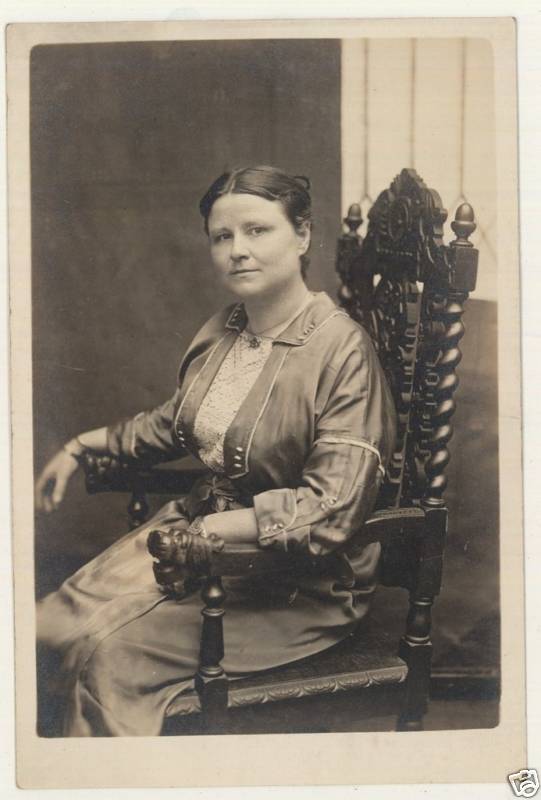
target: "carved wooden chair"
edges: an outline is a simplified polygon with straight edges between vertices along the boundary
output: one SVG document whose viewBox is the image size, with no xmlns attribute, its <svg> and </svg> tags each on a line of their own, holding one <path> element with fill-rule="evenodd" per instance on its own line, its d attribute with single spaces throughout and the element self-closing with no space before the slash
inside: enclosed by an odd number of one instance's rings
<svg viewBox="0 0 541 800">
<path fill-rule="evenodd" d="M 455 400 L 453 396 L 458 384 L 456 369 L 462 356 L 458 345 L 465 331 L 461 319 L 467 295 L 475 289 L 478 253 L 468 239 L 475 229 L 473 208 L 466 203 L 461 204 L 451 225 L 456 237 L 447 247 L 443 242 L 443 225 L 447 216 L 438 194 L 426 186 L 413 169 L 404 169 L 377 199 L 368 215 L 368 228 L 364 240 L 357 232 L 363 221 L 359 204 L 352 205 L 344 222 L 347 229 L 338 240 L 337 269 L 340 278 L 339 301 L 349 314 L 370 332 L 393 392 L 399 422 L 396 448 L 374 512 L 355 537 L 360 548 L 373 541 L 381 542 L 380 584 L 405 588 L 409 593 L 409 611 L 400 643 L 365 619 L 349 638 L 328 650 L 288 665 L 229 682 L 220 663 L 224 655 L 223 622 L 225 597 L 221 577 L 287 569 L 292 555 L 257 548 L 256 544 L 233 545 L 213 555 L 211 569 L 203 581 L 200 661 L 195 692 L 179 697 L 168 712 L 172 716 L 198 714 L 205 732 L 228 732 L 228 709 L 328 693 L 398 686 L 398 730 L 420 730 L 428 701 L 431 657 L 431 606 L 440 589 L 448 513 L 444 496 Z M 201 472 L 158 468 L 139 471 L 105 457 L 88 457 L 85 468 L 88 492 L 130 491 L 129 515 L 132 528 L 143 523 L 148 515 L 145 493 L 182 494 Z"/>
</svg>

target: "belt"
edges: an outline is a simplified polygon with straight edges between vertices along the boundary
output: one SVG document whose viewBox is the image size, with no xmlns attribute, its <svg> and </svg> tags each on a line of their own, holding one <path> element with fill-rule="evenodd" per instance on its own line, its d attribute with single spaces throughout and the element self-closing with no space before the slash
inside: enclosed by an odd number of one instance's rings
<svg viewBox="0 0 541 800">
<path fill-rule="evenodd" d="M 249 507 L 253 507 L 253 495 L 241 491 L 229 478 L 217 473 L 210 472 L 197 480 L 193 485 L 188 495 L 183 498 L 183 505 L 190 520 L 196 517 L 219 512 Z"/>
</svg>

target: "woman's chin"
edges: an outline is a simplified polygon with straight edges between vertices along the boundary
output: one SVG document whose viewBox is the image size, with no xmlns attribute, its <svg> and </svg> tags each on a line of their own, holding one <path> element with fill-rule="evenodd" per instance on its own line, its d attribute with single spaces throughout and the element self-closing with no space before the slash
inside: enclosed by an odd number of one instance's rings
<svg viewBox="0 0 541 800">
<path fill-rule="evenodd" d="M 266 288 L 263 281 L 261 281 L 259 273 L 249 273 L 242 275 L 228 277 L 225 283 L 226 287 L 237 296 L 244 298 L 258 295 L 265 292 Z"/>
</svg>

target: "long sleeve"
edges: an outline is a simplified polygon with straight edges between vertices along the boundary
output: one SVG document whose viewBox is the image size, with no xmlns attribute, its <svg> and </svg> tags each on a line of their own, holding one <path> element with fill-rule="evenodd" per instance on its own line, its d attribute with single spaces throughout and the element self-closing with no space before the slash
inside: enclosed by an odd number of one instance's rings
<svg viewBox="0 0 541 800">
<path fill-rule="evenodd" d="M 258 524 L 260 546 L 296 551 L 304 551 L 313 556 L 326 555 L 342 545 L 356 532 L 372 509 L 392 451 L 395 433 L 395 413 L 389 390 L 371 342 L 364 331 L 360 331 L 358 342 L 348 342 L 348 352 L 339 367 L 328 366 L 335 378 L 326 403 L 316 422 L 315 439 L 303 469 L 298 488 L 275 489 L 255 495 L 254 506 Z"/>
<path fill-rule="evenodd" d="M 122 420 L 107 427 L 107 437 L 108 449 L 112 455 L 134 459 L 140 459 L 150 463 L 177 459 L 189 453 L 173 436 L 173 423 L 175 412 L 179 404 L 181 388 L 187 378 L 190 367 L 204 356 L 223 332 L 224 322 L 230 312 L 230 307 L 212 316 L 198 332 L 186 350 L 179 367 L 176 390 L 172 396 L 162 404 L 150 410 L 141 412 L 132 418 Z"/>
<path fill-rule="evenodd" d="M 186 451 L 177 443 L 172 434 L 173 415 L 177 404 L 179 388 L 171 397 L 164 403 L 151 410 L 141 412 L 131 419 L 123 420 L 107 427 L 107 436 L 108 450 L 112 455 L 147 461 L 151 463 L 176 459 L 186 455 Z"/>
</svg>

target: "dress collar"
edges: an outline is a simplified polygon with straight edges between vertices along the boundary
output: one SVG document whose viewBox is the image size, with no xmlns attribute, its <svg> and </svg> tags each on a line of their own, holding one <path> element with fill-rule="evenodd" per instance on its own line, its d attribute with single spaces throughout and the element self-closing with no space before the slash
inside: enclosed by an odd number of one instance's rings
<svg viewBox="0 0 541 800">
<path fill-rule="evenodd" d="M 339 309 L 326 292 L 313 292 L 313 297 L 295 319 L 276 337 L 273 341 L 298 346 L 302 345 L 309 341 L 312 335 L 333 315 L 347 313 Z M 232 310 L 225 324 L 226 329 L 242 332 L 246 326 L 248 319 L 243 303 L 238 303 Z"/>
</svg>

